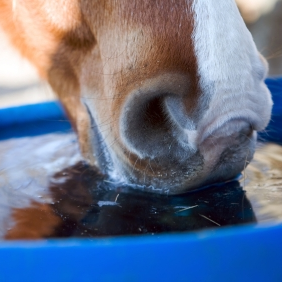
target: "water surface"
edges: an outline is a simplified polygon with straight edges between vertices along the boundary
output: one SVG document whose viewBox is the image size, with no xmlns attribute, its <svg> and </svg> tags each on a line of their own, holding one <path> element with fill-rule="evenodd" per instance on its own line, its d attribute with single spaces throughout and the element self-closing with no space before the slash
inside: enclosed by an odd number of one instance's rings
<svg viewBox="0 0 282 282">
<path fill-rule="evenodd" d="M 184 232 L 235 225 L 251 223 L 262 224 L 266 222 L 282 222 L 282 147 L 270 144 L 259 146 L 253 162 L 249 165 L 240 181 L 232 181 L 224 184 L 199 191 L 176 196 L 157 195 L 140 191 L 120 183 L 115 183 L 103 175 L 96 169 L 83 162 L 79 152 L 76 137 L 72 132 L 68 134 L 48 134 L 35 137 L 28 137 L 5 140 L 0 142 L 0 238 L 6 239 L 70 237 L 85 237 L 89 238 L 133 234 L 150 234 L 154 236 L 159 233 L 166 232 Z"/>
</svg>

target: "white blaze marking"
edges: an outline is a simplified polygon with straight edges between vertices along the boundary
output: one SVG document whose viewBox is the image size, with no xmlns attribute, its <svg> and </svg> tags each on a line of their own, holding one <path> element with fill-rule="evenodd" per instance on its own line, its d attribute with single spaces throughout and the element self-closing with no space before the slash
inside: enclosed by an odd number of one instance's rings
<svg viewBox="0 0 282 282">
<path fill-rule="evenodd" d="M 209 107 L 198 127 L 205 126 L 218 117 L 224 116 L 228 119 L 241 118 L 247 119 L 258 130 L 262 130 L 268 123 L 270 116 L 272 102 L 268 91 L 263 81 L 265 77 L 267 68 L 259 57 L 258 52 L 251 36 L 245 25 L 236 5 L 234 0 L 218 0 L 214 1 L 200 0 L 194 0 L 192 7 L 194 14 L 194 18 L 195 24 L 193 37 L 196 56 L 198 64 L 198 70 L 200 78 L 200 85 L 205 99 L 210 99 Z"/>
</svg>

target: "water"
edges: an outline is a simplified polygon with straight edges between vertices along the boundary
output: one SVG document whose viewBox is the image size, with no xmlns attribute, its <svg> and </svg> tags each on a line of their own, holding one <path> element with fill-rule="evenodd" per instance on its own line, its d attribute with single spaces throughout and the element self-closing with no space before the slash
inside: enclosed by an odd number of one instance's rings
<svg viewBox="0 0 282 282">
<path fill-rule="evenodd" d="M 1 239 L 28 239 L 63 237 L 84 237 L 88 238 L 134 234 L 149 234 L 154 235 L 164 232 L 185 232 L 211 228 L 218 228 L 226 226 L 253 223 L 262 224 L 266 222 L 282 222 L 282 147 L 275 145 L 260 146 L 255 156 L 255 160 L 250 164 L 241 180 L 178 196 L 155 195 L 136 190 L 124 185 L 113 183 L 94 168 L 84 163 L 80 155 L 75 135 L 71 134 L 48 134 L 35 137 L 28 137 L 6 140 L 0 142 L 0 235 Z"/>
</svg>

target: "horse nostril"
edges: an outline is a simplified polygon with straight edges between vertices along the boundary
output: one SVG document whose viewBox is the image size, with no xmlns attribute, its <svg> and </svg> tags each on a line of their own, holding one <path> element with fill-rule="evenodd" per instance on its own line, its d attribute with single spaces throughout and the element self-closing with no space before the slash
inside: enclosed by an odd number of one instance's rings
<svg viewBox="0 0 282 282">
<path fill-rule="evenodd" d="M 188 118 L 184 110 L 183 101 L 183 97 L 187 97 L 189 90 L 189 77 L 178 74 L 165 74 L 142 82 L 142 86 L 130 93 L 123 107 L 119 122 L 121 138 L 129 150 L 134 153 L 143 158 L 155 158 L 155 157 L 167 159 L 169 154 L 172 156 L 174 154 L 170 151 L 170 147 L 182 149 L 187 145 L 187 135 L 183 126 Z M 185 118 L 185 122 L 182 122 Z"/>
<path fill-rule="evenodd" d="M 121 131 L 121 135 L 125 143 L 126 143 L 130 150 L 134 152 L 141 157 L 151 157 L 154 155 L 162 155 L 165 146 L 171 138 L 172 134 L 172 127 L 165 111 L 164 100 L 165 94 L 157 96 L 154 96 L 150 99 L 133 99 L 126 107 L 122 115 L 120 123 Z"/>
<path fill-rule="evenodd" d="M 139 120 L 143 123 L 142 126 L 148 130 L 156 130 L 169 131 L 169 125 L 167 119 L 167 117 L 164 110 L 164 101 L 161 97 L 156 97 L 146 103 L 144 107 L 144 112 L 140 115 L 141 120 Z M 143 119 L 142 117 L 143 114 Z"/>
</svg>

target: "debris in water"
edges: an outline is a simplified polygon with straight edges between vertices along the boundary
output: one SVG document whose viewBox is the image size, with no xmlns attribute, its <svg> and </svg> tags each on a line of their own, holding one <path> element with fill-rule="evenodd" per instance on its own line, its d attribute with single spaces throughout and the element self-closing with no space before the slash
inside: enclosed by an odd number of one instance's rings
<svg viewBox="0 0 282 282">
<path fill-rule="evenodd" d="M 119 196 L 119 194 L 118 194 L 115 199 L 115 201 L 116 203 Z"/>
<path fill-rule="evenodd" d="M 112 206 L 119 205 L 115 202 L 109 201 L 98 201 L 98 203 L 97 203 L 99 207 L 106 206 Z"/>
<path fill-rule="evenodd" d="M 174 213 L 177 213 L 187 210 L 197 207 L 198 207 L 198 205 L 194 205 L 196 206 L 187 207 L 177 211 Z"/>
<path fill-rule="evenodd" d="M 221 225 L 207 217 L 201 214 L 199 214 L 200 216 L 210 221 L 218 226 L 222 226 Z"/>
</svg>

